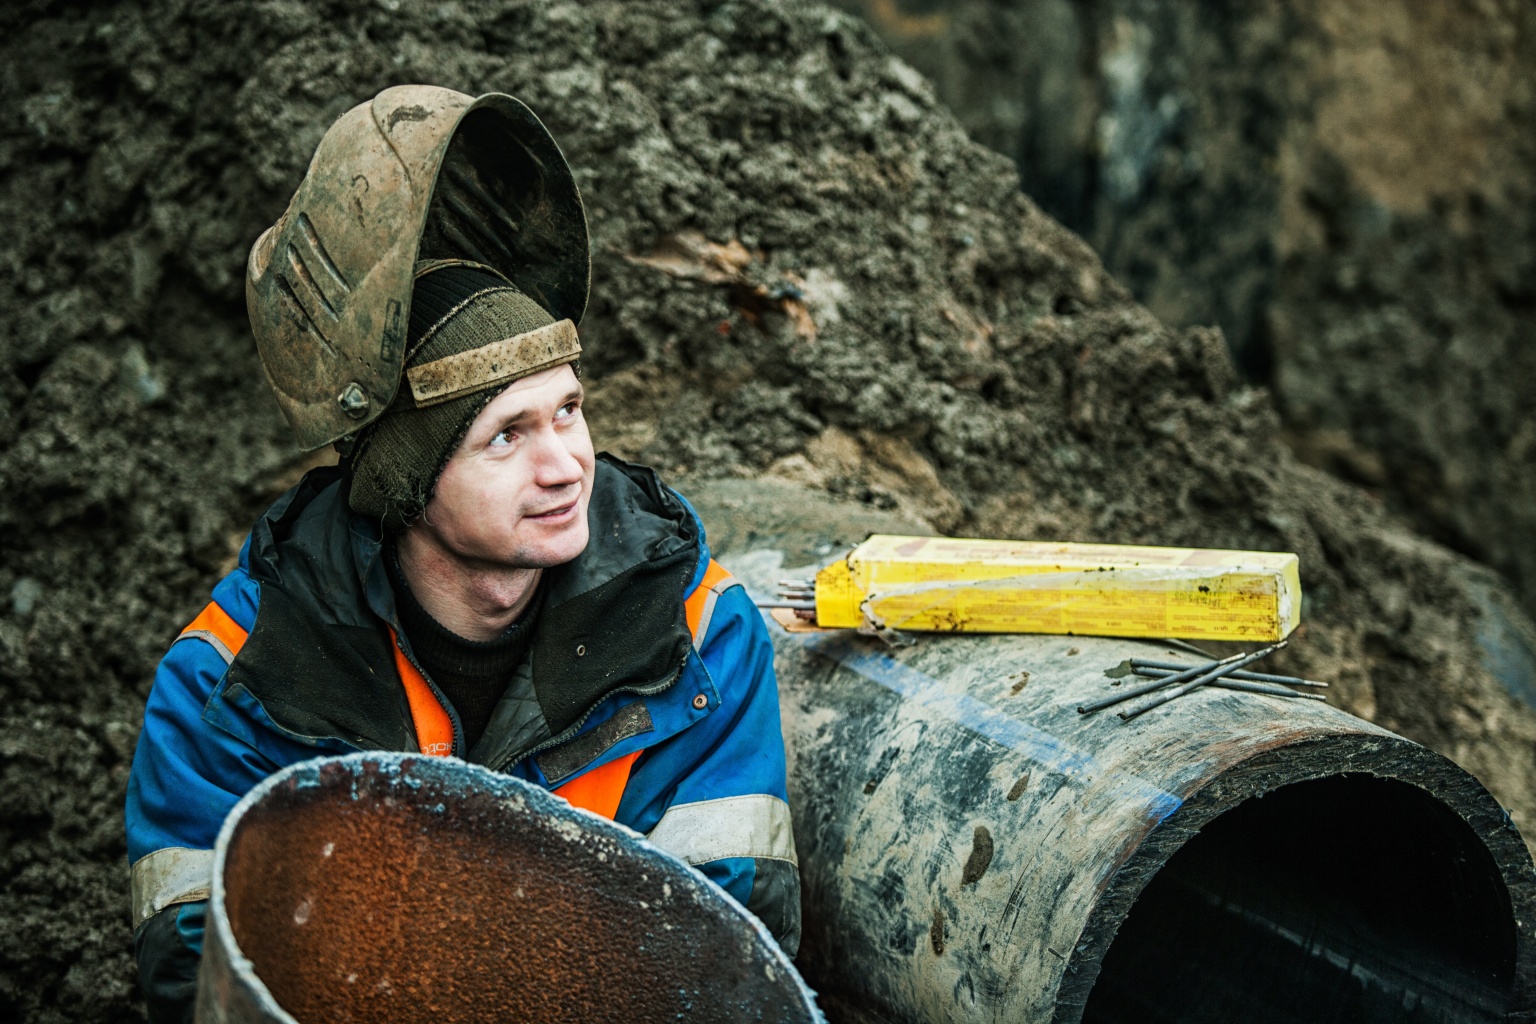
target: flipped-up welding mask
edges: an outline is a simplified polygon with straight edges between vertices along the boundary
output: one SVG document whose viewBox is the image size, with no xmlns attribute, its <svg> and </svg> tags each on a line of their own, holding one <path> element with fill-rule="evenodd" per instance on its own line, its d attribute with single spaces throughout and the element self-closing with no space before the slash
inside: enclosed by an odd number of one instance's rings
<svg viewBox="0 0 1536 1024">
<path fill-rule="evenodd" d="M 578 360 L 581 346 L 572 320 L 558 320 L 488 265 L 470 261 L 436 260 L 419 263 L 407 336 L 404 383 L 388 410 L 360 433 L 351 452 L 350 508 L 361 514 L 376 517 L 390 530 L 402 529 L 426 508 L 441 473 L 480 411 L 513 381 Z"/>
<path fill-rule="evenodd" d="M 368 427 L 399 402 L 412 314 L 413 283 L 419 268 L 471 262 L 505 284 L 541 314 L 512 320 L 541 323 L 547 336 L 515 349 L 532 355 L 543 342 L 570 347 L 586 306 L 590 279 L 589 239 L 581 199 L 567 163 L 547 129 L 525 105 L 507 94 L 490 93 L 477 98 L 438 86 L 395 86 L 342 115 L 326 133 L 284 215 L 252 246 L 247 269 L 247 304 L 260 359 L 281 407 L 305 452 L 334 443 L 346 453 Z M 400 396 L 423 409 L 495 383 L 495 378 L 510 380 L 504 360 L 462 354 L 457 362 L 437 366 L 449 376 Z"/>
</svg>

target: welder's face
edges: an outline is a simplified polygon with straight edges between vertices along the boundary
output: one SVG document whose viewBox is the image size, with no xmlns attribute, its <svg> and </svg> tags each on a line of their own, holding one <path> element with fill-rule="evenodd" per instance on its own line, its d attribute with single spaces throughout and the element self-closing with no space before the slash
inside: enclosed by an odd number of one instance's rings
<svg viewBox="0 0 1536 1024">
<path fill-rule="evenodd" d="M 580 554 L 588 543 L 587 509 L 594 478 L 594 452 L 582 411 L 583 391 L 569 365 L 547 370 L 513 382 L 479 413 L 439 478 L 432 497 L 419 524 L 435 533 L 445 549 L 470 563 L 504 567 L 545 568 L 568 562 Z"/>
</svg>

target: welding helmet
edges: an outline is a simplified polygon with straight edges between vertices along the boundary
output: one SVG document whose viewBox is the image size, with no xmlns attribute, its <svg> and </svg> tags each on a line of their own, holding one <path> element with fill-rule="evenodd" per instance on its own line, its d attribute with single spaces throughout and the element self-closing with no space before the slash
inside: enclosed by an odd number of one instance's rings
<svg viewBox="0 0 1536 1024">
<path fill-rule="evenodd" d="M 401 383 L 414 273 L 420 260 L 468 260 L 493 268 L 556 319 L 579 323 L 587 305 L 590 277 L 589 239 L 581 199 L 567 162 L 546 128 L 525 104 L 497 92 L 474 97 L 441 87 L 413 85 L 390 88 L 343 114 L 323 137 L 284 215 L 255 242 L 248 259 L 246 287 L 248 309 L 263 370 L 304 451 L 349 441 L 388 409 Z"/>
</svg>

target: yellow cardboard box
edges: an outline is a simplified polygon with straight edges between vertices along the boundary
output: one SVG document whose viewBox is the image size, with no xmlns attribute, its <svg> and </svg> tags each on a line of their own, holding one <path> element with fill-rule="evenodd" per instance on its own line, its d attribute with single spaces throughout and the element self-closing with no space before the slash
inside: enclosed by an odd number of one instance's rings
<svg viewBox="0 0 1536 1024">
<path fill-rule="evenodd" d="M 910 631 L 1038 633 L 1215 640 L 1274 641 L 1284 638 L 1299 624 L 1301 592 L 1296 554 L 1155 547 L 874 535 L 816 576 L 815 605 L 817 625 L 832 628 L 871 625 Z"/>
</svg>

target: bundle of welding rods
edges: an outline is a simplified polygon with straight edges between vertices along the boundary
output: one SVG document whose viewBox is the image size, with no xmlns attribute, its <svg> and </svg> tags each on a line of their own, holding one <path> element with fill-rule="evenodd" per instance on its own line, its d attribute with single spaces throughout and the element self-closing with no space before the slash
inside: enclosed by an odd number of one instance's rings
<svg viewBox="0 0 1536 1024">
<path fill-rule="evenodd" d="M 1187 693 L 1208 685 L 1230 690 L 1288 698 L 1326 700 L 1322 695 L 1299 692 L 1288 687 L 1327 687 L 1328 683 L 1296 677 L 1248 671 L 1243 668 L 1287 646 L 1287 641 L 1282 641 L 1257 651 L 1189 666 L 1177 663 L 1133 658 L 1122 664 L 1131 672 L 1153 682 L 1132 687 L 1105 699 L 1078 707 L 1078 713 L 1088 714 L 1167 687 L 1172 687 L 1141 706 L 1117 714 L 1123 720 L 1129 720 Z M 815 579 L 782 579 L 777 582 L 777 600 L 755 602 L 760 609 L 791 609 L 798 618 L 815 622 Z"/>
<path fill-rule="evenodd" d="M 1288 641 L 1280 642 L 1257 651 L 1189 666 L 1176 663 L 1133 658 L 1125 664 L 1135 675 L 1152 679 L 1149 683 L 1129 688 L 1112 696 L 1077 708 L 1079 714 L 1089 714 L 1167 687 L 1172 687 L 1141 706 L 1117 714 L 1120 719 L 1128 720 L 1206 685 L 1232 690 L 1279 697 L 1324 700 L 1322 695 L 1298 692 L 1292 686 L 1327 687 L 1325 682 L 1244 670 L 1244 666 L 1251 664 L 1286 646 Z"/>
<path fill-rule="evenodd" d="M 778 592 L 776 601 L 757 601 L 757 607 L 767 609 L 788 609 L 793 611 L 798 618 L 809 621 L 815 621 L 815 579 L 780 579 L 777 584 Z"/>
</svg>

